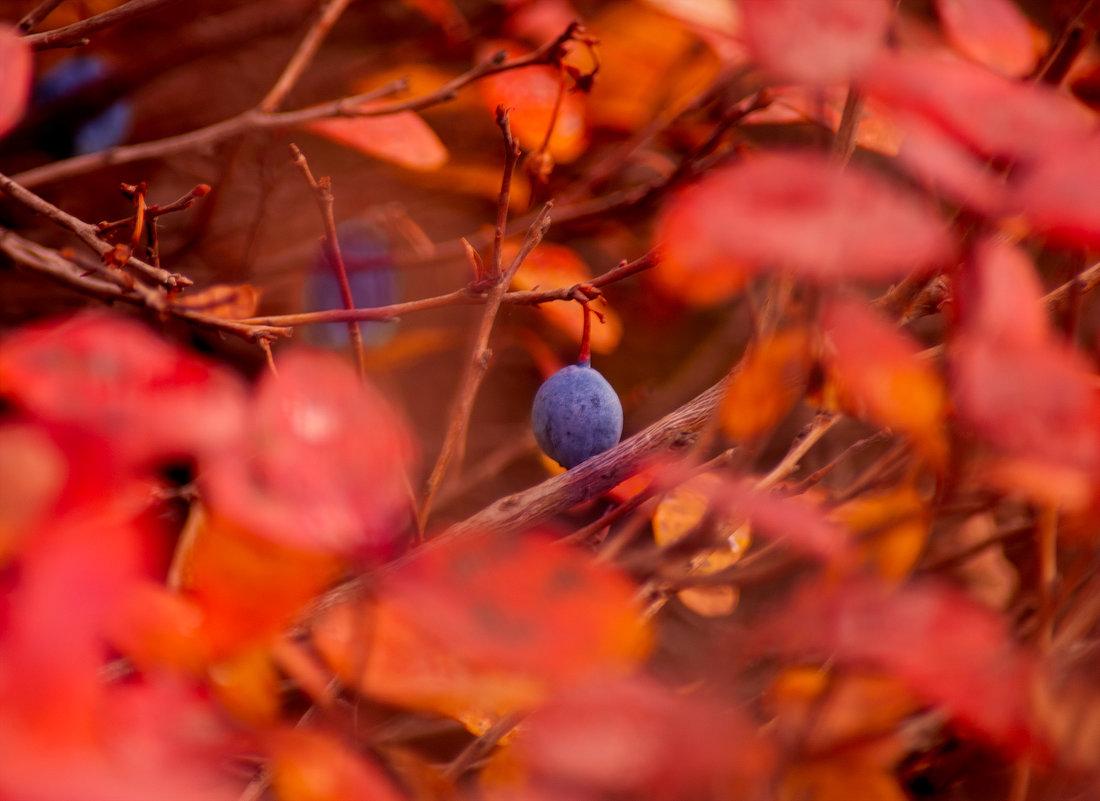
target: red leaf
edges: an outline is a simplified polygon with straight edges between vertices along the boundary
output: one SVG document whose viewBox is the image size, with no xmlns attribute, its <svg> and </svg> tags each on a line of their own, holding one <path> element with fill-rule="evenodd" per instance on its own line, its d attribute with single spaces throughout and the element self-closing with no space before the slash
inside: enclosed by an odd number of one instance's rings
<svg viewBox="0 0 1100 801">
<path fill-rule="evenodd" d="M 567 163 L 576 160 L 587 147 L 588 140 L 584 95 L 566 91 L 562 98 L 556 121 L 554 111 L 562 78 L 557 69 L 547 66 L 535 66 L 492 75 L 478 82 L 483 104 L 492 112 L 500 105 L 509 110 L 510 129 L 524 150 L 533 152 L 541 148 L 553 120 L 553 130 L 548 143 L 548 151 L 556 162 Z M 519 44 L 498 41 L 487 44 L 484 49 L 486 56 L 493 51 L 503 50 L 512 58 L 529 52 Z"/>
<path fill-rule="evenodd" d="M 764 779 L 772 761 L 769 751 L 735 710 L 701 695 L 671 691 L 649 679 L 639 678 L 584 686 L 559 697 L 527 718 L 505 756 L 516 762 L 534 788 L 549 790 L 557 798 L 623 798 L 684 799 L 710 797 L 716 789 Z M 503 798 L 491 785 L 487 788 L 491 799 Z M 736 797 L 753 797 L 747 792 Z M 491 783 L 492 765 L 487 772 Z"/>
<path fill-rule="evenodd" d="M 405 796 L 399 793 L 385 773 L 364 754 L 358 754 L 335 736 L 308 728 L 283 728 L 267 739 L 271 758 L 271 781 L 280 801 L 345 801 L 351 799 L 370 799 L 374 801 L 404 801 Z"/>
<path fill-rule="evenodd" d="M 223 451 L 237 439 L 244 422 L 244 387 L 231 373 L 157 338 L 143 326 L 123 318 L 99 313 L 85 313 L 68 319 L 26 327 L 0 342 L 0 390 L 43 420 L 79 426 L 102 437 L 126 461 L 144 461 L 171 456 Z"/>
<path fill-rule="evenodd" d="M 1034 69 L 1038 54 L 1027 18 L 1016 5 L 1008 0 L 937 0 L 936 7 L 948 37 L 959 51 L 979 62 L 1009 76 L 1022 77 Z"/>
<path fill-rule="evenodd" d="M 841 171 L 823 157 L 809 152 L 769 153 L 706 177 L 674 198 L 659 222 L 658 235 L 665 260 L 682 279 L 707 284 L 733 281 L 730 276 L 747 276 L 774 268 L 812 280 L 831 281 L 846 278 L 884 279 L 906 275 L 915 267 L 927 267 L 946 259 L 953 249 L 948 233 L 932 208 L 877 176 L 853 166 Z"/>
<path fill-rule="evenodd" d="M 930 190 L 941 193 L 949 199 L 991 217 L 1002 214 L 1007 204 L 1004 182 L 987 160 L 979 157 L 962 143 L 916 117 L 906 121 L 905 132 L 898 151 L 898 160 L 908 172 L 928 185 Z"/>
<path fill-rule="evenodd" d="M 743 35 L 755 59 L 781 82 L 824 84 L 847 81 L 863 69 L 882 46 L 892 11 L 892 4 L 883 0 L 742 0 Z"/>
<path fill-rule="evenodd" d="M 1031 260 L 1020 247 L 1002 241 L 984 239 L 975 244 L 968 266 L 956 283 L 954 307 L 961 327 L 968 337 L 978 337 L 1009 350 L 1047 344 L 1051 338 L 1050 327 L 1043 299 L 1044 291 Z"/>
<path fill-rule="evenodd" d="M 861 86 L 872 96 L 898 111 L 915 114 L 989 157 L 1007 160 L 1029 160 L 1060 148 L 1067 142 L 1077 142 L 1090 136 L 1093 124 L 1087 111 L 1047 87 L 1013 81 L 974 64 L 940 56 L 889 53 L 880 55 L 860 79 Z"/>
<path fill-rule="evenodd" d="M 421 117 L 411 110 L 400 113 L 374 117 L 332 118 L 318 120 L 305 124 L 305 129 L 312 133 L 371 156 L 414 170 L 431 171 L 439 168 L 449 159 L 448 151 L 435 133 Z"/>
<path fill-rule="evenodd" d="M 405 473 L 413 462 L 413 441 L 404 423 L 375 388 L 362 382 L 350 366 L 333 354 L 301 349 L 280 356 L 278 378 L 266 373 L 255 392 L 241 448 L 221 451 L 202 477 L 210 508 L 219 516 L 256 535 L 294 548 L 345 553 L 361 549 L 378 553 L 392 545 L 407 507 Z"/>
<path fill-rule="evenodd" d="M 32 68 L 32 56 L 31 49 L 24 38 L 16 34 L 15 29 L 7 25 L 0 25 L 0 137 L 7 133 L 22 117 L 30 92 Z"/>
<path fill-rule="evenodd" d="M 580 550 L 554 543 L 540 534 L 517 537 L 469 536 L 440 545 L 424 547 L 388 578 L 382 595 L 400 604 L 422 630 L 472 664 L 541 677 L 552 683 L 569 682 L 594 674 L 622 672 L 642 657 L 649 648 L 649 632 L 639 615 L 633 584 L 615 569 L 599 563 Z"/>
<path fill-rule="evenodd" d="M 1022 212 L 1033 230 L 1071 246 L 1100 247 L 1100 197 L 1091 190 L 1100 180 L 1100 139 L 1092 137 L 1076 141 L 1057 143 L 1050 147 L 1034 163 L 1009 173 L 1009 201 L 1011 210 Z"/>
<path fill-rule="evenodd" d="M 949 587 L 931 583 L 910 585 L 895 591 L 868 581 L 836 587 L 807 586 L 763 637 L 783 651 L 811 652 L 831 660 L 881 667 L 908 683 L 920 695 L 941 707 L 960 723 L 1015 753 L 1039 746 L 1039 736 L 1030 719 L 1028 700 L 1033 672 L 1033 661 L 1016 646 L 1002 618 Z"/>
</svg>

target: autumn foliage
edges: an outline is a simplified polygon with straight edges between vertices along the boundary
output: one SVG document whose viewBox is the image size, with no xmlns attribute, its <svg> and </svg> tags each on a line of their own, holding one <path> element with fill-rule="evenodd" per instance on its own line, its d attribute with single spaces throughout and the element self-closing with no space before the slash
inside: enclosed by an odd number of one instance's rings
<svg viewBox="0 0 1100 801">
<path fill-rule="evenodd" d="M 451 801 L 1070 799 L 1100 796 L 1100 578 L 1100 380 L 1097 369 L 1100 226 L 1100 12 L 1085 0 L 605 0 L 198 3 L 7 3 L 0 25 L 0 801 L 184 799 Z M 625 440 L 565 472 L 537 450 L 528 421 L 539 382 L 589 355 L 623 400 Z"/>
</svg>

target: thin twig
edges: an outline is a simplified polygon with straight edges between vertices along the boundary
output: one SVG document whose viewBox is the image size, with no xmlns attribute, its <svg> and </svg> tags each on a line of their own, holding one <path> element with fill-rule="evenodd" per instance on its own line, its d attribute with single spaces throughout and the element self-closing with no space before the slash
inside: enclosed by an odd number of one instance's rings
<svg viewBox="0 0 1100 801">
<path fill-rule="evenodd" d="M 271 113 L 278 109 L 313 59 L 322 42 L 349 4 L 350 0 L 329 0 L 321 9 L 315 22 L 310 26 L 294 54 L 275 83 L 256 108 L 263 113 Z"/>
<path fill-rule="evenodd" d="M 481 322 L 454 405 L 443 446 L 428 481 L 418 517 L 421 532 L 430 514 L 435 493 L 453 458 L 464 440 L 476 394 L 487 371 L 491 357 L 488 341 L 505 292 L 514 275 L 529 253 L 541 240 L 550 224 L 549 213 L 553 204 L 547 203 L 529 230 L 519 251 L 486 300 Z M 502 127 L 507 128 L 506 116 Z"/>
<path fill-rule="evenodd" d="M 64 2 L 64 0 L 44 0 L 30 11 L 21 19 L 17 25 L 18 30 L 23 34 L 27 34 L 34 30 L 38 25 L 47 18 L 49 14 Z"/>
<path fill-rule="evenodd" d="M 323 176 L 320 180 L 315 179 L 304 155 L 294 143 L 289 146 L 293 162 L 302 172 L 307 182 L 313 191 L 321 214 L 325 230 L 324 246 L 328 260 L 335 273 L 341 293 L 342 301 L 346 309 L 354 309 L 355 304 L 338 240 L 334 211 L 334 198 L 331 188 L 331 179 Z M 366 378 L 366 362 L 358 323 L 350 320 L 347 324 L 351 347 L 355 356 L 360 378 Z"/>
<path fill-rule="evenodd" d="M 176 2 L 176 0 L 131 0 L 122 5 L 67 26 L 37 34 L 24 37 L 34 49 L 39 50 L 83 44 L 88 35 L 139 15 Z"/>
<path fill-rule="evenodd" d="M 73 233 L 101 257 L 114 250 L 114 246 L 100 239 L 98 228 L 62 210 L 30 191 L 8 176 L 0 174 L 0 190 L 24 206 L 44 216 Z M 191 285 L 190 279 L 178 274 L 161 269 L 137 259 L 131 255 L 125 263 L 130 269 L 167 287 L 183 287 Z"/>
<path fill-rule="evenodd" d="M 466 746 L 442 771 L 442 777 L 451 782 L 455 782 L 468 770 L 491 753 L 503 737 L 507 735 L 524 717 L 516 712 L 504 716 L 495 722 L 481 735 Z"/>
<path fill-rule="evenodd" d="M 853 155 L 856 145 L 856 135 L 862 110 L 862 96 L 854 86 L 849 86 L 846 97 L 841 119 L 833 143 L 831 156 L 834 162 L 841 166 L 846 165 Z"/>
<path fill-rule="evenodd" d="M 554 40 L 524 56 L 508 59 L 503 50 L 433 91 L 402 101 L 376 102 L 379 98 L 390 96 L 404 84 L 399 82 L 368 92 L 292 111 L 267 113 L 255 107 L 235 116 L 199 129 L 158 140 L 118 147 L 58 161 L 25 171 L 13 177 L 25 186 L 31 187 L 83 174 L 107 166 L 160 158 L 182 152 L 207 148 L 219 142 L 253 131 L 296 127 L 315 120 L 336 116 L 357 117 L 387 116 L 404 111 L 418 111 L 453 100 L 460 89 L 487 76 L 526 67 L 556 63 L 561 57 L 565 43 L 573 39 L 581 28 L 574 23 Z"/>
</svg>

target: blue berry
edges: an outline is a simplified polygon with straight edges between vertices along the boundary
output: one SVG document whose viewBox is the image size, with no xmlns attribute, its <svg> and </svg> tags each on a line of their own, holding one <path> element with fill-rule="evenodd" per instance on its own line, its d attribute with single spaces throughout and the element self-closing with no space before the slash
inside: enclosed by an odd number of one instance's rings
<svg viewBox="0 0 1100 801">
<path fill-rule="evenodd" d="M 604 377 L 586 362 L 562 368 L 545 381 L 536 394 L 532 409 L 532 426 L 538 445 L 551 458 L 568 469 L 614 446 L 620 439 L 623 423 L 623 412 L 618 396 Z"/>
<path fill-rule="evenodd" d="M 399 295 L 396 269 L 386 235 L 376 226 L 360 221 L 346 221 L 337 226 L 337 235 L 352 295 L 356 308 L 366 308 L 388 305 L 397 302 Z M 311 310 L 343 309 L 344 306 L 335 269 L 330 263 L 323 245 L 316 256 L 314 268 L 307 278 L 305 288 L 305 307 Z M 309 339 L 316 344 L 328 347 L 340 347 L 348 345 L 348 328 L 346 323 L 328 323 L 309 327 L 308 332 Z M 374 346 L 384 344 L 394 333 L 397 327 L 391 322 L 378 321 L 359 324 L 364 344 Z"/>
</svg>

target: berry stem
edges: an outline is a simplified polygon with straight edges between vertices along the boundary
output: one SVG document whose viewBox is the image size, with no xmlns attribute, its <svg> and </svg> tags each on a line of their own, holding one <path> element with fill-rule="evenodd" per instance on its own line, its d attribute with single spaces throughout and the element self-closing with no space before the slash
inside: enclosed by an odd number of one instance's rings
<svg viewBox="0 0 1100 801">
<path fill-rule="evenodd" d="M 590 351 L 591 317 L 591 311 L 587 303 L 582 303 L 583 313 L 583 325 L 582 336 L 578 361 L 578 365 L 589 366 L 591 359 Z"/>
</svg>

